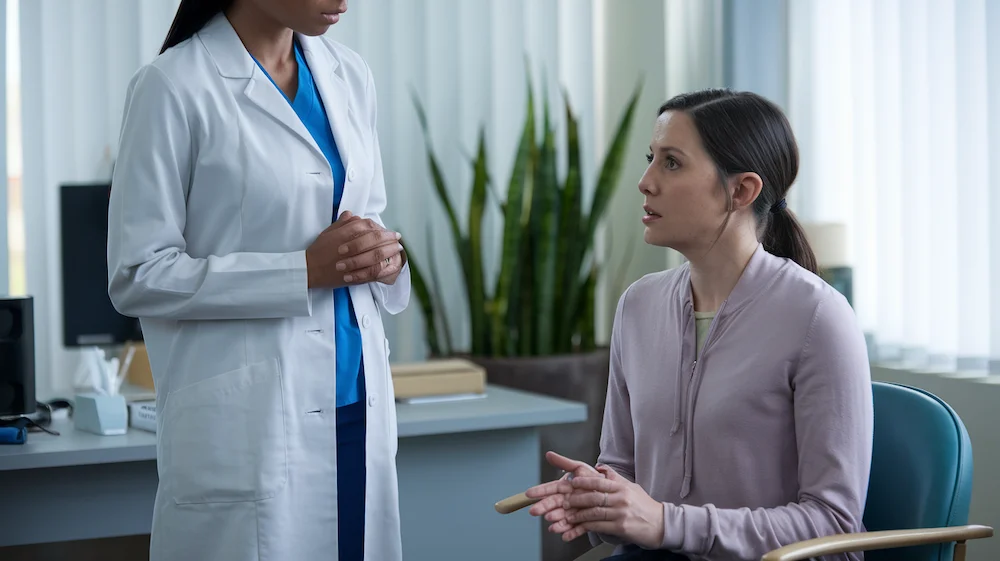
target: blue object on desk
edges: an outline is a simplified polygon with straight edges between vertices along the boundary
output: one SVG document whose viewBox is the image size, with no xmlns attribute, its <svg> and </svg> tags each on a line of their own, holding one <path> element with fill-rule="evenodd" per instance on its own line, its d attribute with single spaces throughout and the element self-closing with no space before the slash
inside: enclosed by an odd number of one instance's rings
<svg viewBox="0 0 1000 561">
<path fill-rule="evenodd" d="M 0 427 L 0 445 L 9 444 L 23 444 L 26 442 L 27 430 L 23 425 L 18 427 Z"/>
</svg>

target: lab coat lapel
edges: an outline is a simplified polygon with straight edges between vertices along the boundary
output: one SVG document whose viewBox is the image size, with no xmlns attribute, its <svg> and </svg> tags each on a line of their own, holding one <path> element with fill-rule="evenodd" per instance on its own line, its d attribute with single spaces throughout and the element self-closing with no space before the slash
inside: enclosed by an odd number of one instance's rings
<svg viewBox="0 0 1000 561">
<path fill-rule="evenodd" d="M 254 64 L 253 72 L 243 94 L 270 116 L 287 128 L 313 149 L 315 153 L 325 161 L 325 156 L 288 101 L 283 94 L 258 65 Z"/>
<path fill-rule="evenodd" d="M 220 74 L 225 78 L 247 80 L 243 92 L 246 97 L 268 115 L 301 139 L 325 162 L 325 157 L 320 149 L 285 97 L 253 59 L 223 13 L 219 13 L 208 22 L 198 34 L 216 64 Z"/>
<path fill-rule="evenodd" d="M 345 170 L 345 186 L 338 213 L 348 210 L 357 215 L 363 213 L 358 210 L 362 203 L 362 193 L 357 187 L 357 183 L 351 179 L 354 174 L 352 166 L 352 151 L 356 148 L 350 122 L 350 94 L 347 83 L 337 72 L 339 64 L 319 38 L 300 36 L 299 38 L 330 123 L 339 154 Z"/>
</svg>

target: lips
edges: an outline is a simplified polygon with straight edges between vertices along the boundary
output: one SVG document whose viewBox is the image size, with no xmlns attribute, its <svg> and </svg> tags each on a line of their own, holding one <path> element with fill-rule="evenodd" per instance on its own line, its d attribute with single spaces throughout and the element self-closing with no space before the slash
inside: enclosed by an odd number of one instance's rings
<svg viewBox="0 0 1000 561">
<path fill-rule="evenodd" d="M 322 15 L 328 22 L 332 23 L 336 23 L 339 19 L 341 14 L 346 13 L 347 9 L 346 3 L 342 3 L 340 7 L 333 11 L 324 13 Z"/>
<path fill-rule="evenodd" d="M 643 205 L 643 207 L 642 207 L 644 211 L 646 216 L 654 217 L 658 217 L 662 216 L 660 215 L 653 210 L 647 205 Z"/>
</svg>

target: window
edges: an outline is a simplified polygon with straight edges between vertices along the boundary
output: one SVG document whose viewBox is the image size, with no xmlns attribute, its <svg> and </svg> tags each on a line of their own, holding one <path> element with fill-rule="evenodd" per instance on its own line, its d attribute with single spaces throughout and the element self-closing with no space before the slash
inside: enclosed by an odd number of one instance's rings
<svg viewBox="0 0 1000 561">
<path fill-rule="evenodd" d="M 1000 82 L 1000 3 L 975 0 L 941 4 L 919 0 L 885 1 L 871 3 L 830 1 L 790 3 L 792 121 L 799 139 L 803 164 L 796 189 L 805 195 L 806 204 L 796 208 L 805 222 L 836 222 L 846 226 L 854 274 L 854 299 L 860 320 L 875 342 L 873 358 L 919 369 L 977 371 L 1000 367 L 1000 220 Z"/>
<path fill-rule="evenodd" d="M 9 294 L 14 295 L 24 295 L 26 287 L 24 217 L 22 199 L 22 161 L 20 56 L 19 16 L 19 0 L 6 0 L 6 74 L 7 130 L 6 146 L 7 152 L 7 217 Z"/>
</svg>

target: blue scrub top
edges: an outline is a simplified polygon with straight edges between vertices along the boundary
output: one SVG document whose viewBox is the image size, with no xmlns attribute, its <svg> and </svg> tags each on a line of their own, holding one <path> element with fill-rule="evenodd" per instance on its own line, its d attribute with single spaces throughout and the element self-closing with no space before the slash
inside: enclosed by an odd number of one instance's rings
<svg viewBox="0 0 1000 561">
<path fill-rule="evenodd" d="M 298 68 L 298 87 L 294 99 L 289 99 L 279 87 L 275 85 L 292 107 L 326 157 L 332 170 L 334 185 L 333 217 L 337 216 L 343 194 L 345 179 L 345 170 L 333 135 L 332 128 L 319 93 L 297 39 L 293 46 Z M 334 289 L 336 360 L 336 407 L 357 403 L 363 394 L 364 380 L 362 372 L 362 343 L 361 334 L 351 301 L 348 287 Z M 260 68 L 274 84 L 273 80 L 260 63 L 254 58 Z"/>
</svg>

